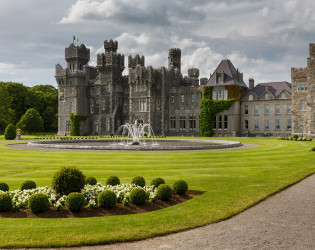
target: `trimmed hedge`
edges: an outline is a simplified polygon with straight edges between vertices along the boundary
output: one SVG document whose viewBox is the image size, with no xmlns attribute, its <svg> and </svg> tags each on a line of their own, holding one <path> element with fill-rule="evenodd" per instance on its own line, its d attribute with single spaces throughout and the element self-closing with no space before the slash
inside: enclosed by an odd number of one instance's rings
<svg viewBox="0 0 315 250">
<path fill-rule="evenodd" d="M 160 184 L 165 184 L 165 182 L 163 178 L 159 177 L 155 178 L 151 181 L 151 186 L 153 186 L 157 188 Z"/>
<path fill-rule="evenodd" d="M 165 184 L 161 184 L 156 190 L 156 194 L 157 198 L 162 200 L 164 201 L 168 201 L 172 198 L 173 194 L 173 191 L 171 187 Z"/>
<path fill-rule="evenodd" d="M 4 135 L 5 136 L 5 140 L 12 140 L 16 138 L 16 130 L 13 124 L 10 124 L 6 127 Z"/>
<path fill-rule="evenodd" d="M 136 205 L 141 205 L 145 203 L 146 201 L 147 196 L 145 191 L 142 188 L 138 187 L 133 189 L 132 190 L 129 195 L 130 202 Z"/>
<path fill-rule="evenodd" d="M 87 184 L 92 185 L 96 185 L 97 183 L 97 182 L 96 178 L 92 177 L 88 177 L 85 182 Z"/>
<path fill-rule="evenodd" d="M 120 185 L 120 179 L 116 176 L 109 176 L 106 180 L 106 185 L 117 186 L 115 185 Z"/>
<path fill-rule="evenodd" d="M 50 205 L 49 201 L 46 195 L 39 193 L 31 195 L 28 202 L 28 206 L 32 213 L 38 213 L 46 211 L 49 209 L 49 205 Z"/>
<path fill-rule="evenodd" d="M 68 195 L 65 201 L 65 206 L 68 207 L 66 208 L 72 212 L 77 212 L 81 211 L 84 207 L 86 203 L 85 199 L 83 194 L 77 192 L 73 192 Z"/>
<path fill-rule="evenodd" d="M 183 181 L 184 180 L 179 180 L 174 183 L 172 188 L 173 188 L 174 193 L 181 195 L 185 195 L 188 189 L 188 185 L 187 182 Z"/>
<path fill-rule="evenodd" d="M 36 183 L 34 181 L 30 180 L 27 180 L 23 182 L 21 186 L 21 190 L 23 191 L 24 190 L 32 189 L 36 188 Z"/>
<path fill-rule="evenodd" d="M 73 167 L 62 167 L 58 172 L 57 171 L 53 177 L 52 186 L 55 191 L 59 194 L 63 194 L 68 195 L 69 193 L 76 192 L 80 192 L 83 187 L 84 189 L 85 183 L 85 177 L 82 172 L 78 169 Z"/>
<path fill-rule="evenodd" d="M 3 182 L 1 183 L 0 184 L 0 189 L 1 191 L 8 192 L 9 191 L 9 187 L 8 184 L 7 184 Z"/>
<path fill-rule="evenodd" d="M 145 180 L 143 177 L 139 176 L 136 176 L 131 180 L 131 184 L 134 184 L 138 186 L 143 187 L 145 186 Z"/>
<path fill-rule="evenodd" d="M 116 195 L 113 191 L 109 190 L 105 190 L 105 191 L 100 192 L 98 196 L 98 204 L 107 209 L 111 209 L 112 208 L 116 205 L 117 201 L 117 199 Z"/>
<path fill-rule="evenodd" d="M 5 211 L 11 210 L 13 206 L 12 203 L 12 199 L 8 193 L 0 193 L 0 212 Z"/>
</svg>

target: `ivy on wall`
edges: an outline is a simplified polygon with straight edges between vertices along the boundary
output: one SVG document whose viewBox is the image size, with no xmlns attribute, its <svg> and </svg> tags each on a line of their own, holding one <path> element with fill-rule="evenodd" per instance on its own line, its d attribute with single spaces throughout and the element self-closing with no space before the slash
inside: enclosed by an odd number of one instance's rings
<svg viewBox="0 0 315 250">
<path fill-rule="evenodd" d="M 213 136 L 213 119 L 216 114 L 230 108 L 236 100 L 237 99 L 233 98 L 226 100 L 212 100 L 212 93 L 213 87 L 204 86 L 203 91 L 203 97 L 201 101 L 200 110 L 200 132 L 201 136 L 203 136 L 208 137 Z"/>
<path fill-rule="evenodd" d="M 71 125 L 70 136 L 80 136 L 80 122 L 85 120 L 87 119 L 86 116 L 78 115 L 79 114 L 74 114 L 71 112 L 70 111 L 69 116 L 71 121 Z"/>
</svg>

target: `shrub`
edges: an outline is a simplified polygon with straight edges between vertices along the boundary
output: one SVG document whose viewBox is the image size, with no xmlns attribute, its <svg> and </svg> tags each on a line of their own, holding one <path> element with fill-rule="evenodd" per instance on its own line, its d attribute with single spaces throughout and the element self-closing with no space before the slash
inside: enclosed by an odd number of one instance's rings
<svg viewBox="0 0 315 250">
<path fill-rule="evenodd" d="M 84 189 L 85 181 L 85 177 L 82 172 L 78 169 L 73 167 L 63 167 L 53 176 L 52 187 L 57 193 L 66 195 L 73 192 L 80 192 L 83 187 Z"/>
<path fill-rule="evenodd" d="M 142 188 L 138 187 L 133 189 L 132 190 L 129 195 L 129 198 L 130 202 L 137 205 L 141 205 L 145 203 L 146 199 L 146 193 Z"/>
<path fill-rule="evenodd" d="M 157 188 L 160 184 L 165 184 L 165 183 L 164 179 L 163 179 L 159 177 L 156 178 L 151 181 L 151 187 L 152 185 Z"/>
<path fill-rule="evenodd" d="M 107 209 L 111 209 L 112 208 L 116 205 L 117 201 L 117 199 L 116 195 L 113 191 L 109 190 L 105 190 L 105 191 L 100 192 L 98 196 L 98 204 Z"/>
<path fill-rule="evenodd" d="M 5 132 L 5 139 L 8 140 L 12 140 L 16 138 L 16 130 L 13 124 L 10 124 L 6 127 Z"/>
<path fill-rule="evenodd" d="M 66 204 L 67 209 L 73 212 L 77 212 L 81 211 L 84 207 L 86 202 L 83 194 L 77 192 L 73 192 L 68 195 L 65 201 L 65 206 Z"/>
<path fill-rule="evenodd" d="M 315 147 L 311 148 L 310 152 L 311 151 L 315 151 Z"/>
<path fill-rule="evenodd" d="M 140 176 L 135 176 L 137 177 L 133 177 L 132 181 L 131 179 L 131 184 L 134 184 L 138 186 L 144 187 L 145 185 L 145 180 L 144 178 Z"/>
<path fill-rule="evenodd" d="M 12 199 L 8 193 L 0 193 L 0 212 L 5 211 L 11 210 L 12 208 Z"/>
<path fill-rule="evenodd" d="M 165 184 L 161 184 L 156 190 L 156 194 L 157 198 L 163 200 L 163 201 L 167 201 L 171 199 L 173 195 L 173 192 L 171 187 Z"/>
<path fill-rule="evenodd" d="M 32 189 L 36 188 L 36 183 L 34 181 L 30 180 L 27 180 L 23 182 L 21 186 L 21 190 L 24 191 L 22 190 Z"/>
<path fill-rule="evenodd" d="M 9 190 L 9 186 L 5 183 L 1 182 L 3 183 L 0 183 L 0 190 L 6 192 L 10 191 Z"/>
<path fill-rule="evenodd" d="M 19 128 L 24 131 L 33 132 L 40 132 L 44 130 L 44 127 L 43 120 L 37 110 L 33 108 L 31 108 L 26 111 L 26 112 L 21 118 L 19 122 L 16 125 L 17 128 Z"/>
<path fill-rule="evenodd" d="M 28 206 L 32 213 L 38 213 L 46 211 L 49 209 L 49 205 L 50 205 L 49 201 L 46 195 L 39 193 L 31 195 L 28 202 Z"/>
<path fill-rule="evenodd" d="M 300 137 L 297 135 L 293 135 L 292 138 L 296 140 Z"/>
<path fill-rule="evenodd" d="M 181 180 L 176 181 L 173 185 L 173 187 L 174 193 L 182 195 L 186 194 L 186 193 L 188 189 L 188 185 L 185 181 Z"/>
<path fill-rule="evenodd" d="M 92 177 L 89 177 L 87 178 L 85 183 L 91 185 L 96 185 L 97 181 L 96 178 Z"/>
<path fill-rule="evenodd" d="M 115 185 L 120 185 L 120 179 L 116 176 L 109 176 L 106 180 L 106 185 L 117 186 Z"/>
</svg>

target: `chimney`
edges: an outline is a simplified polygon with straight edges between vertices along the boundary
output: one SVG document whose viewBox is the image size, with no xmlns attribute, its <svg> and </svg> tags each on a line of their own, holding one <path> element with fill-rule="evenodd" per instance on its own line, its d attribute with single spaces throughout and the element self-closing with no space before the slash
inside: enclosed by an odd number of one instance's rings
<svg viewBox="0 0 315 250">
<path fill-rule="evenodd" d="M 253 89 L 254 87 L 254 79 L 253 78 L 249 78 L 249 89 Z"/>
</svg>

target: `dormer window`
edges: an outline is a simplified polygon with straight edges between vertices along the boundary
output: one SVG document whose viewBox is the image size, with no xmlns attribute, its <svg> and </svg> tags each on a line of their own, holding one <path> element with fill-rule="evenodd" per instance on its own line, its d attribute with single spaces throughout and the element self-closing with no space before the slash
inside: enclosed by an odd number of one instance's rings
<svg viewBox="0 0 315 250">
<path fill-rule="evenodd" d="M 265 95 L 265 99 L 268 100 L 270 99 L 270 97 L 269 93 L 266 93 Z"/>
<path fill-rule="evenodd" d="M 252 101 L 253 99 L 253 95 L 251 93 L 248 98 L 249 101 Z"/>
<path fill-rule="evenodd" d="M 286 93 L 284 92 L 282 92 L 281 97 L 282 99 L 286 99 Z"/>
<path fill-rule="evenodd" d="M 224 83 L 224 72 L 220 73 L 217 73 L 217 76 L 216 83 L 222 83 L 220 84 Z"/>
</svg>

